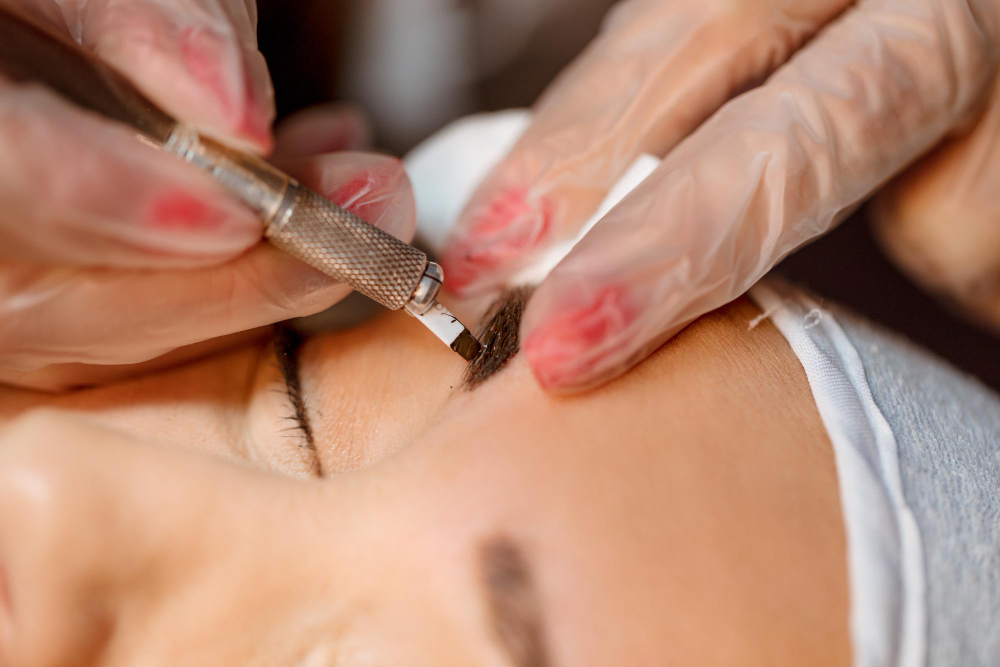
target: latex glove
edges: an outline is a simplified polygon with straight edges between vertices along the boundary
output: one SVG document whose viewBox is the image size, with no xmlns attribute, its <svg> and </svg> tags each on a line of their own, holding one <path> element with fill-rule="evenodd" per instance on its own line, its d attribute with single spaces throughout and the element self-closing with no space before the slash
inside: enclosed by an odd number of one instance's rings
<svg viewBox="0 0 1000 667">
<path fill-rule="evenodd" d="M 442 260 L 451 287 L 466 295 L 489 290 L 532 261 L 546 247 L 573 234 L 638 154 L 667 155 L 660 168 L 594 227 L 538 289 L 522 322 L 523 349 L 541 384 L 552 389 L 581 389 L 623 373 L 692 320 L 740 295 L 790 251 L 830 229 L 878 187 L 948 135 L 971 122 L 986 100 L 997 68 L 1000 3 L 996 0 L 871 0 L 854 4 L 843 0 L 677 1 L 632 0 L 617 7 L 597 40 L 538 103 L 534 124 L 472 199 Z"/>
<path fill-rule="evenodd" d="M 137 141 L 128 129 L 83 112 L 40 87 L 0 79 L 0 302 L 0 382 L 52 389 L 117 377 L 122 370 L 111 366 L 139 364 L 180 349 L 171 359 L 180 360 L 205 350 L 188 346 L 321 310 L 348 293 L 342 286 L 261 242 L 261 223 L 199 170 Z M 266 67 L 255 47 L 255 5 L 238 0 L 91 0 L 87 2 L 20 2 L 16 4 L 65 31 L 131 76 L 144 91 L 176 116 L 232 144 L 260 151 L 270 150 L 273 104 Z M 408 239 L 414 226 L 412 198 L 404 173 L 396 160 L 372 156 L 343 155 L 283 165 L 305 182 L 383 228 Z M 310 112 L 288 126 L 289 155 L 304 154 L 303 127 L 317 135 L 316 149 L 352 149 L 365 135 L 355 112 L 334 109 Z"/>
<path fill-rule="evenodd" d="M 257 7 L 253 0 L 1 0 L 0 4 L 15 7 L 65 33 L 128 76 L 148 96 L 168 112 L 208 134 L 240 146 L 267 153 L 272 146 L 271 125 L 274 116 L 273 93 L 266 64 L 256 45 Z"/>
<path fill-rule="evenodd" d="M 879 194 L 872 208 L 876 229 L 888 253 L 906 273 L 931 291 L 951 301 L 976 320 L 1000 333 L 1000 176 L 1000 83 L 999 79 L 988 107 L 970 132 L 948 141 L 897 179 Z"/>
</svg>

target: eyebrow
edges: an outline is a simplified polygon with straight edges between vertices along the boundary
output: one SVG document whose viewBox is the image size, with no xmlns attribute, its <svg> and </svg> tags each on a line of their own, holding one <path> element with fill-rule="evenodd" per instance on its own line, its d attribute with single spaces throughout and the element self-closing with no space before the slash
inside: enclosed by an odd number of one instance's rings
<svg viewBox="0 0 1000 667">
<path fill-rule="evenodd" d="M 483 344 L 483 352 L 467 366 L 462 382 L 466 388 L 473 389 L 500 371 L 520 350 L 519 330 L 524 311 L 534 291 L 535 287 L 518 287 L 505 290 L 491 305 L 475 337 Z"/>
<path fill-rule="evenodd" d="M 319 477 L 323 477 L 323 471 L 315 444 L 314 435 L 307 409 L 301 382 L 299 355 L 299 351 L 304 341 L 303 335 L 286 323 L 278 323 L 274 330 L 274 349 L 279 368 L 283 376 L 286 394 L 293 412 L 287 418 L 295 424 L 292 430 L 299 430 L 303 438 L 303 447 L 311 451 L 313 464 L 313 472 Z"/>
<path fill-rule="evenodd" d="M 485 590 L 490 626 L 497 641 L 511 660 L 514 667 L 551 667 L 543 635 L 543 626 L 538 598 L 528 563 L 521 549 L 509 537 L 501 536 L 490 539 L 482 545 L 479 556 L 482 581 Z"/>
</svg>

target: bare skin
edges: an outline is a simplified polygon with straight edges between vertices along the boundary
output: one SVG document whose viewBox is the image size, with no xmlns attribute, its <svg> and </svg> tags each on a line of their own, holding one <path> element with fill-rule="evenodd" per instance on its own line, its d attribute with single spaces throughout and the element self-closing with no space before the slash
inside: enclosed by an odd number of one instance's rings
<svg viewBox="0 0 1000 667">
<path fill-rule="evenodd" d="M 699 320 L 629 375 L 589 395 L 559 398 L 540 390 L 520 356 L 472 392 L 459 387 L 465 364 L 407 317 L 391 313 L 355 330 L 315 337 L 300 351 L 301 375 L 316 451 L 282 420 L 290 412 L 272 350 L 257 343 L 152 376 L 57 397 L 5 390 L 0 397 L 0 549 L 5 591 L 0 619 L 0 665 L 511 665 L 848 665 L 846 550 L 833 456 L 800 365 L 779 333 L 767 323 L 747 329 L 758 310 L 744 300 Z M 493 562 L 510 599 L 486 603 L 483 568 Z M 521 625 L 496 622 L 505 607 L 518 610 Z"/>
</svg>

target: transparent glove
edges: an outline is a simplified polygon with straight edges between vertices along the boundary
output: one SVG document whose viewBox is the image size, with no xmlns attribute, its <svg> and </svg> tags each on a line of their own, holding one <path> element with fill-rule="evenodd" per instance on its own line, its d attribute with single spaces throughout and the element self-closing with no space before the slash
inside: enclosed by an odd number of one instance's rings
<svg viewBox="0 0 1000 667">
<path fill-rule="evenodd" d="M 988 98 L 997 68 L 1000 7 L 998 0 L 770 0 L 751 2 L 718 0 L 632 0 L 617 6 L 601 35 L 538 103 L 533 125 L 472 198 L 442 259 L 451 288 L 469 295 L 495 288 L 555 243 L 572 237 L 639 153 L 667 156 L 659 169 L 594 227 L 538 289 L 522 323 L 523 350 L 543 386 L 573 391 L 599 384 L 629 369 L 693 319 L 739 296 L 789 252 L 832 228 L 881 185 L 953 132 L 969 129 Z"/>
<path fill-rule="evenodd" d="M 139 364 L 178 350 L 171 359 L 181 360 L 205 350 L 188 346 L 320 310 L 347 294 L 345 287 L 262 244 L 262 224 L 199 170 L 137 141 L 130 130 L 80 110 L 43 88 L 0 79 L 0 305 L 0 382 L 50 389 L 107 379 L 134 370 L 109 367 Z M 231 144 L 260 152 L 271 151 L 272 93 L 265 64 L 255 45 L 255 3 L 239 0 L 95 0 L 64 3 L 20 0 L 12 4 L 70 35 L 133 78 L 142 90 L 174 115 Z M 386 230 L 408 239 L 415 223 L 409 185 L 397 161 L 372 155 L 341 155 L 281 163 L 297 177 Z M 308 111 L 278 133 L 287 138 L 283 159 L 322 150 L 355 149 L 367 132 L 356 111 L 335 107 Z M 310 152 L 305 135 L 315 136 Z"/>
<path fill-rule="evenodd" d="M 877 196 L 871 209 L 877 232 L 888 255 L 917 282 L 965 311 L 970 317 L 1000 333 L 1000 175 L 1000 82 L 998 78 L 988 107 L 969 133 L 949 140 L 894 181 Z"/>
<path fill-rule="evenodd" d="M 254 0 L 0 0 L 0 4 L 10 6 L 29 14 L 71 37 L 125 74 L 149 97 L 167 111 L 208 134 L 240 147 L 269 152 L 272 142 L 270 126 L 274 116 L 273 92 L 266 64 L 256 45 L 257 8 Z"/>
</svg>

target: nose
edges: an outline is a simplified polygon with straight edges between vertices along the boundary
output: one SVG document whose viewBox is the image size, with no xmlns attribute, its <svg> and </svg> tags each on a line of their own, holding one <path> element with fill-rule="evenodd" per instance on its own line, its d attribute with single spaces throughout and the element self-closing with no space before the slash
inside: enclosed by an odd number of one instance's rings
<svg viewBox="0 0 1000 667">
<path fill-rule="evenodd" d="M 320 536 L 345 533 L 317 507 L 326 487 L 259 472 L 191 452 L 152 445 L 74 416 L 48 411 L 31 413 L 0 432 L 0 665 L 11 667 L 58 665 L 140 664 L 150 667 L 196 664 L 301 664 L 303 652 L 335 635 L 346 622 L 341 616 L 349 587 L 343 578 L 335 580 L 340 562 L 334 553 L 314 548 Z M 309 632 L 302 631 L 303 617 L 309 618 Z"/>
<path fill-rule="evenodd" d="M 63 417 L 47 413 L 32 413 L 7 429 L 0 440 L 0 563 L 6 583 L 0 622 L 0 664 L 18 667 L 22 665 L 93 664 L 106 646 L 115 623 L 109 592 L 114 568 L 108 552 L 119 539 L 114 533 L 124 528 L 124 517 L 110 501 L 109 490 L 94 473 L 95 460 L 91 457 L 79 431 L 74 431 Z M 110 541 L 100 537 L 110 528 Z"/>
</svg>

